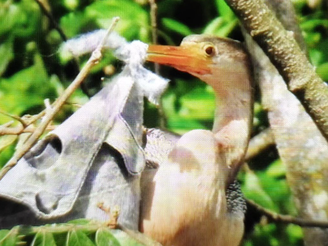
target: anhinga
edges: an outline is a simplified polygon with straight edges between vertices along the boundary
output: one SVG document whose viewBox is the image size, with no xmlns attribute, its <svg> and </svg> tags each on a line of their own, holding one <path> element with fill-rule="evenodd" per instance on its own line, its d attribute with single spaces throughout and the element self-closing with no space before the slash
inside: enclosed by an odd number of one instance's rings
<svg viewBox="0 0 328 246">
<path fill-rule="evenodd" d="M 204 35 L 192 35 L 185 38 L 179 47 L 155 45 L 149 45 L 147 60 L 154 62 L 171 66 L 177 69 L 192 74 L 213 87 L 216 97 L 216 109 L 213 127 L 212 131 L 206 130 L 193 130 L 179 137 L 167 136 L 160 131 L 154 130 L 147 133 L 148 142 L 146 148 L 147 160 L 158 159 L 153 153 L 163 152 L 158 168 L 149 168 L 144 171 L 141 181 L 142 196 L 140 230 L 164 245 L 185 246 L 204 246 L 227 245 L 232 246 L 239 245 L 244 231 L 244 216 L 245 204 L 239 189 L 234 181 L 240 166 L 243 162 L 250 135 L 252 116 L 252 91 L 250 65 L 248 56 L 241 44 L 235 41 Z M 166 145 L 166 151 L 159 150 Z"/>
</svg>

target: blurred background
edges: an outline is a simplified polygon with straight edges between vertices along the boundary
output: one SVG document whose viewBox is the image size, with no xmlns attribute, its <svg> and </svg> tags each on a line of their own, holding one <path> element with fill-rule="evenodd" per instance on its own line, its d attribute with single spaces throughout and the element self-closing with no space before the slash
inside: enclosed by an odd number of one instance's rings
<svg viewBox="0 0 328 246">
<path fill-rule="evenodd" d="M 70 59 L 60 51 L 60 46 L 63 42 L 63 38 L 55 28 L 53 24 L 41 9 L 36 0 L 0 0 L 0 125 L 10 122 L 12 127 L 20 124 L 16 117 L 39 114 L 44 108 L 44 101 L 47 97 L 52 103 L 71 82 L 88 59 L 89 55 L 82 56 L 77 60 Z M 120 20 L 115 30 L 128 40 L 140 40 L 146 43 L 153 43 L 152 29 L 151 6 L 148 0 L 63 0 L 51 1 L 43 0 L 42 5 L 53 17 L 59 27 L 68 39 L 101 28 L 108 28 L 114 16 L 119 16 Z M 161 127 L 180 134 L 193 129 L 211 129 L 215 106 L 213 92 L 210 87 L 189 75 L 166 67 L 159 67 L 160 74 L 171 80 L 169 88 L 163 97 L 160 107 L 155 107 L 146 101 L 145 108 L 145 126 L 150 127 Z M 156 38 L 160 44 L 178 45 L 185 35 L 206 33 L 244 41 L 237 19 L 223 0 L 157 0 L 157 12 L 153 12 L 158 30 Z M 239 176 L 243 191 L 246 197 L 273 211 L 284 214 L 297 215 L 285 176 L 286 170 L 279 158 L 274 145 L 249 161 L 250 170 L 242 170 Z M 310 60 L 316 67 L 317 73 L 328 82 L 328 3 L 324 0 L 293 0 L 301 29 L 307 45 Z M 274 224 L 250 207 L 246 217 L 246 233 L 243 246 L 276 245 L 302 245 L 303 234 L 300 227 L 292 224 Z M 114 58 L 108 50 L 101 62 L 93 68 L 82 89 L 76 91 L 54 120 L 53 125 L 58 125 L 73 113 L 93 95 L 103 87 L 104 83 L 121 70 L 122 63 Z M 24 134 L 0 136 L 0 166 L 3 166 L 13 153 L 17 144 Z M 267 115 L 260 102 L 260 95 L 255 87 L 255 99 L 253 137 L 268 127 Z M 153 64 L 146 64 L 152 70 Z"/>
</svg>

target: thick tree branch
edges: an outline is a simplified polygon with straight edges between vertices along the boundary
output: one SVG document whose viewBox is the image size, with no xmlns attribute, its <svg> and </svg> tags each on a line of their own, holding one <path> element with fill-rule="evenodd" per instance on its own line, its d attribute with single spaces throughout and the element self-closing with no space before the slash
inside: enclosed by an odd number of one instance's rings
<svg viewBox="0 0 328 246">
<path fill-rule="evenodd" d="M 301 50 L 294 38 L 293 32 L 287 32 L 263 0 L 225 0 L 238 17 L 247 31 L 260 46 L 270 59 L 287 83 L 290 91 L 298 98 L 316 123 L 318 127 L 327 140 L 328 136 L 328 87 L 315 72 L 315 70 L 308 60 L 306 56 Z"/>
</svg>

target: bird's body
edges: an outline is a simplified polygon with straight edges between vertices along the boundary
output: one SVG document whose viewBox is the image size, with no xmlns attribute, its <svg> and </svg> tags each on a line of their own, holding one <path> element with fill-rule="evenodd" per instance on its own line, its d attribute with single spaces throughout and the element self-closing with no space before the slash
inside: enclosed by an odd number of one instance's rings
<svg viewBox="0 0 328 246">
<path fill-rule="evenodd" d="M 180 70 L 188 72 L 198 77 L 213 87 L 217 97 L 217 109 L 212 131 L 206 130 L 193 130 L 181 136 L 171 147 L 157 169 L 149 169 L 144 171 L 141 181 L 141 190 L 142 196 L 140 230 L 154 239 L 167 246 L 199 245 L 206 246 L 226 245 L 233 246 L 239 245 L 243 234 L 244 204 L 238 210 L 230 207 L 235 203 L 226 196 L 245 155 L 250 133 L 251 112 L 252 102 L 249 67 L 247 55 L 238 43 L 229 40 L 197 35 L 185 38 L 180 47 L 150 46 L 149 60 L 172 66 Z"/>
<path fill-rule="evenodd" d="M 240 199 L 238 205 L 234 202 L 232 196 L 227 195 L 226 191 L 215 188 L 225 186 L 225 174 L 227 171 L 225 167 L 221 169 L 217 167 L 217 163 L 222 161 L 216 147 L 216 141 L 211 131 L 201 130 L 193 130 L 182 136 L 171 148 L 175 148 L 170 153 L 167 160 L 162 163 L 163 168 L 153 169 L 148 169 L 144 172 L 141 180 L 142 198 L 142 215 L 143 221 L 140 229 L 164 245 L 218 245 L 217 242 L 223 243 L 227 238 L 230 243 L 219 245 L 236 245 L 240 242 L 244 226 L 239 222 L 243 220 L 245 205 L 238 190 L 229 190 L 229 192 L 237 192 Z M 190 139 L 198 139 L 197 145 L 190 141 Z M 226 189 L 235 187 L 235 183 Z M 230 232 L 234 237 L 227 236 Z M 231 200 L 226 199 L 231 196 Z M 196 165 L 199 163 L 203 165 Z"/>
</svg>

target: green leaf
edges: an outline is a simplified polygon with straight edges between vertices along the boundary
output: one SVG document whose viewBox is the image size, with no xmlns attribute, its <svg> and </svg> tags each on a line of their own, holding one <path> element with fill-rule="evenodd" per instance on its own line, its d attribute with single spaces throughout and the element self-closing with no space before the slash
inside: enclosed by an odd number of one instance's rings
<svg viewBox="0 0 328 246">
<path fill-rule="evenodd" d="M 214 19 L 208 23 L 203 31 L 204 34 L 215 34 L 219 28 L 220 29 L 223 26 L 225 21 L 224 20 L 222 17 L 218 17 Z"/>
<path fill-rule="evenodd" d="M 81 232 L 83 231 L 73 229 L 73 230 L 68 233 L 66 246 L 95 246 L 95 245 L 84 232 Z"/>
<path fill-rule="evenodd" d="M 46 231 L 46 229 L 41 229 L 35 236 L 32 242 L 31 246 L 56 246 L 56 243 L 52 234 L 52 233 Z"/>
<path fill-rule="evenodd" d="M 267 175 L 274 178 L 284 177 L 286 174 L 286 168 L 285 166 L 279 158 L 278 160 L 274 161 L 269 167 L 266 172 L 266 176 Z"/>
<path fill-rule="evenodd" d="M 40 20 L 41 14 L 40 10 L 38 6 L 35 2 L 27 0 L 22 0 L 20 1 L 16 1 L 12 4 L 6 4 L 0 3 L 0 23 L 1 21 L 0 30 L 0 36 L 4 35 L 9 32 L 14 36 L 24 37 L 28 37 L 35 34 L 37 31 L 41 31 L 40 25 L 41 21 Z"/>
<path fill-rule="evenodd" d="M 99 246 L 119 246 L 121 245 L 118 241 L 113 235 L 110 231 L 109 229 L 101 228 L 96 232 L 96 245 Z"/>
<path fill-rule="evenodd" d="M 219 15 L 225 19 L 226 20 L 232 20 L 234 18 L 234 14 L 232 10 L 230 8 L 226 3 L 224 0 L 216 0 L 216 4 Z"/>
<path fill-rule="evenodd" d="M 9 146 L 18 139 L 17 135 L 3 135 L 5 136 L 0 136 L 0 152 L 2 152 L 5 148 Z"/>
<path fill-rule="evenodd" d="M 10 61 L 14 58 L 13 51 L 13 39 L 11 35 L 10 37 L 5 40 L 1 45 L 0 43 L 0 58 L 1 56 L 0 63 L 0 76 L 4 73 Z"/>
<path fill-rule="evenodd" d="M 248 199 L 250 199 L 264 207 L 270 209 L 277 211 L 277 209 L 271 198 L 263 188 L 263 187 L 260 180 L 256 175 L 254 172 L 248 171 L 250 172 L 246 172 L 244 185 L 242 186 L 242 190 L 245 195 Z"/>
<path fill-rule="evenodd" d="M 191 130 L 196 129 L 206 129 L 206 127 L 196 120 L 190 120 L 183 118 L 179 117 L 175 117 L 173 118 L 168 118 L 167 123 L 167 128 L 170 130 L 179 134 L 183 134 Z"/>
<path fill-rule="evenodd" d="M 44 99 L 47 98 L 54 99 L 56 95 L 55 91 L 53 87 L 49 82 L 48 76 L 42 60 L 38 53 L 36 54 L 34 60 L 34 65 L 27 68 L 21 70 L 10 77 L 5 79 L 0 79 L 0 108 L 5 111 L 15 115 L 20 115 L 33 108 L 38 107 L 44 107 Z"/>
<path fill-rule="evenodd" d="M 291 242 L 296 244 L 297 243 L 301 242 L 304 235 L 303 236 L 303 232 L 302 227 L 292 224 L 288 224 L 286 230 L 287 233 L 289 234 Z"/>
<path fill-rule="evenodd" d="M 181 108 L 179 111 L 179 115 L 184 118 L 189 119 L 208 120 L 212 120 L 214 115 L 215 107 L 215 97 L 213 92 L 209 92 L 205 90 L 207 89 L 201 88 L 197 88 L 182 96 L 180 99 L 181 104 Z"/>
<path fill-rule="evenodd" d="M 324 63 L 317 67 L 316 71 L 317 73 L 323 80 L 328 81 L 328 62 Z"/>
<path fill-rule="evenodd" d="M 107 29 L 110 25 L 112 21 L 112 18 L 117 16 L 120 17 L 120 21 L 116 27 L 115 30 L 129 40 L 136 39 L 146 42 L 150 42 L 149 29 L 149 16 L 148 12 L 139 5 L 133 1 L 127 0 L 121 0 L 119 1 L 96 1 L 88 6 L 85 11 L 87 18 L 94 19 L 97 24 L 102 28 Z"/>
<path fill-rule="evenodd" d="M 0 37 L 13 29 L 21 13 L 21 11 L 17 4 L 4 4 L 0 3 L 0 19 L 1 23 L 0 28 Z"/>
<path fill-rule="evenodd" d="M 164 26 L 172 31 L 173 31 L 182 35 L 183 36 L 187 36 L 193 33 L 189 28 L 189 27 L 183 24 L 182 23 L 172 19 L 167 18 L 163 18 L 162 21 L 163 26 Z"/>
<path fill-rule="evenodd" d="M 85 15 L 84 13 L 80 12 L 71 12 L 61 18 L 60 21 L 60 26 L 63 30 L 63 31 L 67 36 L 68 37 L 72 38 L 82 33 L 85 26 L 90 25 L 91 22 L 92 24 L 92 19 Z"/>
<path fill-rule="evenodd" d="M 326 19 L 317 19 L 317 18 L 315 19 L 311 18 L 307 20 L 302 22 L 300 26 L 301 26 L 301 28 L 310 31 L 308 30 L 312 30 L 318 27 L 318 26 L 322 26 L 326 28 L 328 28 L 328 20 Z"/>
<path fill-rule="evenodd" d="M 112 230 L 112 233 L 116 239 L 120 242 L 120 245 L 125 246 L 144 246 L 144 245 L 138 242 L 134 239 L 131 237 L 126 233 L 120 230 Z"/>
<path fill-rule="evenodd" d="M 17 241 L 17 231 L 15 227 L 11 230 L 1 230 L 0 233 L 0 245 L 3 246 L 12 246 L 16 245 Z"/>
</svg>

